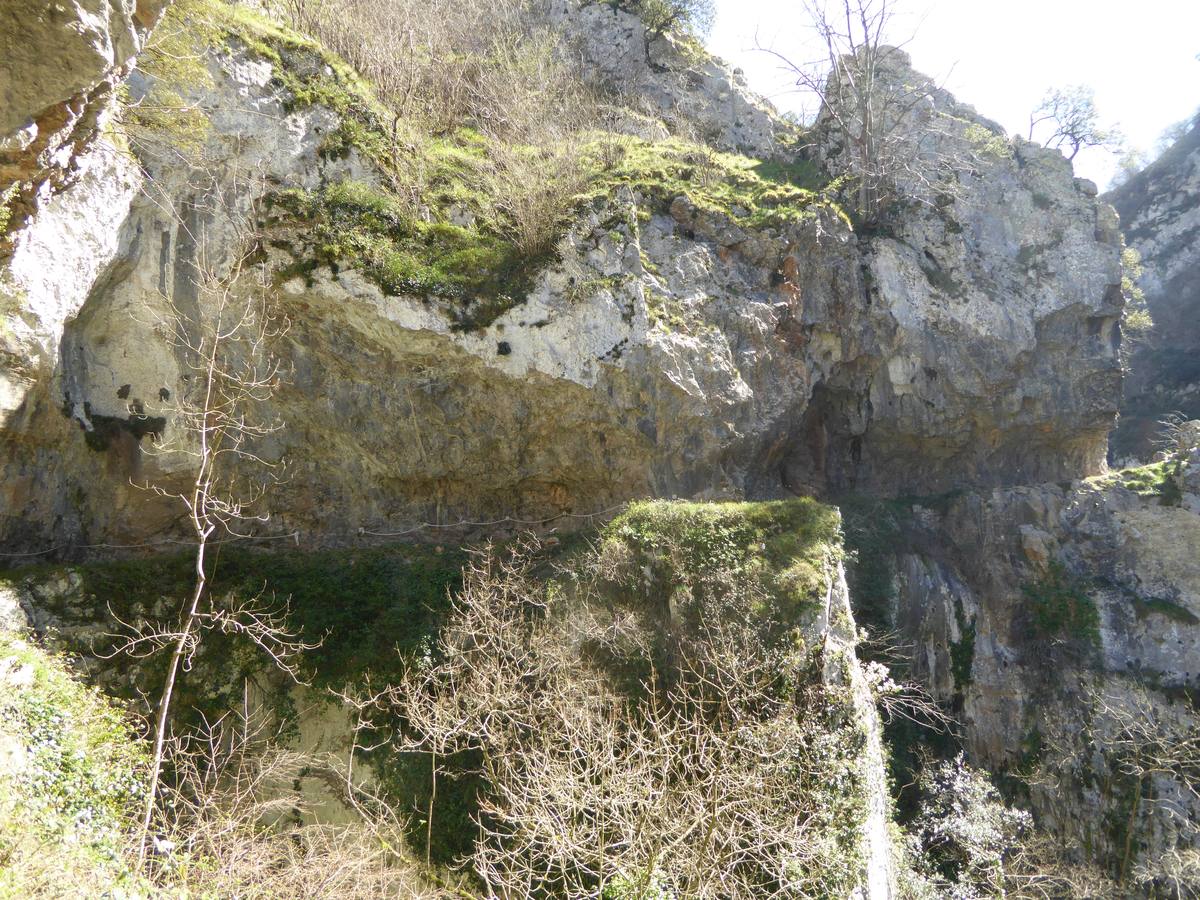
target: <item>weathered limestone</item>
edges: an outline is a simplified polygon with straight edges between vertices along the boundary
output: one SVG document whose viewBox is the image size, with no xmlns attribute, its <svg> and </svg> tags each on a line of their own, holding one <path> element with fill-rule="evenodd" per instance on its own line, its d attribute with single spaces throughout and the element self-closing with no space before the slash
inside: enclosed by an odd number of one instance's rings
<svg viewBox="0 0 1200 900">
<path fill-rule="evenodd" d="M 900 204 L 862 244 L 867 298 L 857 317 L 835 309 L 813 315 L 824 342 L 841 342 L 842 373 L 825 381 L 823 394 L 808 415 L 809 442 L 823 459 L 827 484 L 871 492 L 925 494 L 968 485 L 1032 482 L 1099 472 L 1120 389 L 1118 232 L 1111 208 L 1096 202 L 1094 185 L 1073 177 L 1070 165 L 1059 153 L 1019 140 L 1013 145 L 971 109 L 933 86 L 902 127 L 921 136 L 912 151 L 939 163 L 913 162 L 933 183 L 907 184 L 914 176 L 900 179 Z M 928 83 L 897 50 L 891 60 L 892 76 L 906 85 Z M 815 454 L 809 450 L 789 459 L 793 481 L 803 482 Z M 823 152 L 834 172 L 844 168 L 835 132 L 827 132 Z"/>
<path fill-rule="evenodd" d="M 1106 197 L 1118 210 L 1126 243 L 1140 253 L 1145 271 L 1140 280 L 1155 326 L 1144 346 L 1133 347 L 1130 360 L 1131 374 L 1119 428 L 1113 435 L 1112 446 L 1114 458 L 1148 459 L 1153 451 L 1159 421 L 1172 412 L 1191 418 L 1200 417 L 1200 120 L 1196 120 L 1190 130 L 1149 167 L 1131 178 Z"/>
<path fill-rule="evenodd" d="M 673 132 L 682 132 L 718 148 L 767 159 L 776 152 L 779 119 L 769 102 L 749 90 L 742 73 L 704 51 L 697 41 L 668 34 L 656 35 L 648 31 L 639 16 L 608 3 L 588 3 L 581 6 L 574 0 L 554 0 L 546 13 L 550 21 L 563 30 L 566 41 L 579 50 L 591 76 L 607 89 L 615 90 L 633 109 L 666 122 Z M 634 133 L 646 136 L 646 123 L 628 121 Z"/>
<path fill-rule="evenodd" d="M 277 304 L 292 324 L 280 348 L 289 377 L 268 411 L 286 426 L 263 449 L 288 464 L 290 477 L 271 494 L 272 530 L 322 544 L 411 529 L 415 524 L 591 514 L 634 496 L 767 496 L 852 489 L 901 494 L 1098 472 L 1118 389 L 1115 231 L 1111 219 L 1056 153 L 1002 142 L 958 175 L 962 188 L 940 207 L 907 209 L 886 233 L 859 236 L 833 214 L 792 225 L 749 230 L 680 196 L 667 210 L 625 189 L 582 211 L 528 296 L 482 330 L 462 331 L 421 296 L 386 296 L 355 269 L 320 270 L 280 285 Z M 265 190 L 376 176 L 356 154 L 334 161 L 317 152 L 337 117 L 321 107 L 290 108 L 268 62 L 237 49 L 210 56 L 211 86 L 197 86 L 194 102 L 210 113 L 202 166 L 191 168 L 172 153 L 140 150 L 153 180 L 139 188 L 137 174 L 81 165 L 80 181 L 16 237 L 17 255 L 2 276 L 9 298 L 7 426 L 0 440 L 6 499 L 0 518 L 0 542 L 32 549 L 157 536 L 175 513 L 131 485 L 185 476 L 182 457 L 149 453 L 154 434 L 172 434 L 171 399 L 186 387 L 176 351 L 154 334 L 154 311 L 196 306 L 195 260 L 225 267 Z M 54 257 L 41 234 L 58 234 L 73 222 L 102 222 L 98 234 L 74 243 L 78 259 Z M 268 251 L 282 265 L 292 261 L 275 239 L 304 243 L 300 234 L 273 234 Z M 939 94 L 947 115 L 973 116 Z M 584 15 L 612 15 L 608 7 L 586 7 Z"/>
<path fill-rule="evenodd" d="M 1152 708 L 1158 721 L 1180 723 L 1181 733 L 1193 733 L 1200 724 L 1189 698 L 1200 685 L 1200 507 L 1194 492 L 1200 484 L 1200 458 L 1194 451 L 1177 476 L 1159 493 L 1134 493 L 1113 476 L 1062 486 L 1025 487 L 967 494 L 938 509 L 914 505 L 906 515 L 895 557 L 895 624 L 905 642 L 912 642 L 912 671 L 940 697 L 960 705 L 968 746 L 978 762 L 993 771 L 1040 776 L 1030 794 L 1040 822 L 1078 847 L 1081 853 L 1118 865 L 1125 853 L 1125 823 L 1133 816 L 1135 861 L 1151 863 L 1169 850 L 1200 847 L 1197 801 L 1183 782 L 1164 773 L 1145 787 L 1146 803 L 1131 810 L 1133 786 L 1122 778 L 1113 742 L 1114 710 L 1143 722 Z M 1095 632 L 1081 619 L 1049 634 L 1037 619 L 1039 608 L 1058 616 L 1074 605 L 1095 611 Z"/>
</svg>

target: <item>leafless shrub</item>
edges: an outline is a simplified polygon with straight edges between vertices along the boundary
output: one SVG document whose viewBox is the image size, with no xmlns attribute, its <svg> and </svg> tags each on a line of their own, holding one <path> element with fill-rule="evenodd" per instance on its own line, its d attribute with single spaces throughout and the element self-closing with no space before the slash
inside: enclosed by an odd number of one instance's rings
<svg viewBox="0 0 1200 900">
<path fill-rule="evenodd" d="M 1134 873 L 1137 826 L 1143 812 L 1153 810 L 1154 814 L 1175 819 L 1188 842 L 1200 841 L 1200 833 L 1194 820 L 1195 809 L 1200 809 L 1200 733 L 1195 728 L 1189 713 L 1178 710 L 1173 705 L 1155 701 L 1143 687 L 1135 686 L 1119 692 L 1097 688 L 1092 697 L 1096 725 L 1109 765 L 1133 784 L 1124 846 L 1121 851 L 1120 878 L 1123 883 Z M 1158 869 L 1153 861 L 1141 860 L 1143 874 Z M 1188 889 L 1200 889 L 1200 881 L 1193 876 Z M 1180 865 L 1175 878 L 1187 876 L 1187 867 Z M 1199 870 L 1192 868 L 1191 875 L 1196 876 Z M 1169 784 L 1174 790 L 1163 790 Z"/>
<path fill-rule="evenodd" d="M 809 60 L 792 60 L 766 46 L 758 48 L 777 57 L 794 76 L 797 87 L 820 101 L 816 127 L 829 130 L 835 163 L 850 178 L 855 189 L 854 205 L 857 216 L 869 223 L 877 222 L 897 200 L 932 202 L 936 196 L 953 190 L 946 176 L 960 156 L 938 138 L 949 131 L 945 118 L 930 107 L 937 87 L 931 80 L 900 77 L 897 68 L 904 55 L 890 36 L 896 5 L 892 0 L 803 0 L 802 7 L 822 47 L 822 53 Z"/>
<path fill-rule="evenodd" d="M 1060 734 L 1051 728 L 1043 740 L 1045 746 L 1033 770 L 1021 776 L 1032 789 L 1049 798 L 1077 789 L 1080 779 L 1093 780 L 1100 774 L 1106 787 L 1102 798 L 1104 817 L 1114 822 L 1114 841 L 1100 861 L 1110 867 L 1119 890 L 1095 896 L 1129 896 L 1133 891 L 1155 896 L 1190 897 L 1200 888 L 1200 867 L 1195 866 L 1200 838 L 1195 811 L 1200 808 L 1200 740 L 1188 709 L 1151 692 L 1138 683 L 1112 679 L 1084 685 L 1077 702 L 1098 755 L 1096 762 L 1083 762 L 1073 748 L 1080 722 L 1067 718 Z M 1154 854 L 1145 853 L 1137 837 L 1150 834 L 1167 843 Z M 1031 864 L 1026 878 L 1035 886 L 1042 883 L 1037 869 Z M 1058 866 L 1050 866 L 1046 871 L 1056 878 L 1069 878 Z"/>
<path fill-rule="evenodd" d="M 727 571 L 711 572 L 690 591 L 682 587 L 671 600 L 669 647 L 661 664 L 655 662 L 646 618 L 657 614 L 609 607 L 595 591 L 611 576 L 634 577 L 622 561 L 605 555 L 570 591 L 544 589 L 533 583 L 534 548 L 528 545 L 513 555 L 485 553 L 468 566 L 462 591 L 430 664 L 410 667 L 400 682 L 362 704 L 394 710 L 405 724 L 396 749 L 429 754 L 436 777 L 438 760 L 468 751 L 477 757 L 486 787 L 476 819 L 478 834 L 468 865 L 490 896 L 811 897 L 849 873 L 813 872 L 835 860 L 852 873 L 854 850 L 837 852 L 837 831 L 826 819 L 842 815 L 857 835 L 855 818 L 830 792 L 852 807 L 854 790 L 838 756 L 836 730 L 822 711 L 840 708 L 834 693 L 814 681 L 787 688 L 798 667 L 782 643 L 769 647 L 749 611 L 762 603 L 761 585 Z M 638 662 L 644 667 L 631 692 L 626 676 Z"/>
<path fill-rule="evenodd" d="M 186 890 L 190 895 L 227 897 L 262 896 L 305 898 L 438 897 L 443 893 L 430 887 L 415 863 L 403 853 L 402 823 L 389 813 L 387 806 L 351 782 L 336 759 L 291 752 L 259 723 L 253 726 L 244 718 L 230 718 L 171 742 L 169 753 L 175 777 L 164 791 L 159 833 L 150 865 L 152 877 L 166 890 Z M 301 772 L 322 776 L 329 785 L 347 790 L 346 801 L 364 814 L 337 825 L 317 821 L 292 784 Z"/>
<path fill-rule="evenodd" d="M 227 223 L 229 246 L 216 240 L 200 240 L 191 267 L 193 290 L 146 306 L 149 326 L 175 351 L 184 387 L 176 391 L 166 412 L 170 426 L 163 439 L 148 449 L 151 454 L 185 460 L 183 481 L 147 482 L 145 489 L 179 504 L 194 542 L 194 582 L 175 623 L 151 620 L 128 623 L 110 653 L 144 657 L 164 650 L 169 657 L 154 716 L 152 758 L 143 812 L 143 849 L 158 807 L 158 791 L 171 729 L 172 705 L 180 672 L 189 669 L 205 633 L 214 629 L 241 636 L 259 647 L 288 677 L 298 678 L 298 655 L 318 644 L 305 642 L 287 625 L 287 603 L 259 596 L 242 602 L 212 596 L 210 547 L 215 540 L 242 537 L 270 517 L 261 504 L 280 477 L 281 463 L 261 455 L 261 442 L 282 427 L 265 409 L 281 379 L 281 367 L 273 348 L 288 323 L 273 312 L 269 273 L 259 260 L 254 224 L 258 218 L 252 198 L 264 195 L 263 185 L 235 178 L 235 190 L 224 193 L 209 172 L 215 217 Z"/>
<path fill-rule="evenodd" d="M 1171 413 L 1159 421 L 1159 433 L 1155 443 L 1165 458 L 1185 458 L 1191 451 L 1200 446 L 1200 425 L 1179 413 Z"/>
<path fill-rule="evenodd" d="M 1006 855 L 1004 884 L 1005 896 L 1020 900 L 1064 900 L 1068 898 L 1090 898 L 1094 900 L 1113 900 L 1127 895 L 1096 863 L 1079 861 L 1080 854 L 1073 854 L 1048 835 L 1034 830 L 1015 842 Z"/>
<path fill-rule="evenodd" d="M 494 208 L 511 234 L 514 244 L 526 255 L 536 257 L 550 250 L 562 232 L 563 219 L 577 195 L 583 191 L 588 181 L 588 173 L 581 159 L 577 140 L 567 140 L 550 149 L 530 148 L 497 143 L 491 152 L 487 180 Z"/>
<path fill-rule="evenodd" d="M 283 9 L 291 23 L 340 55 L 375 86 L 381 98 L 397 116 L 421 122 L 430 133 L 448 132 L 466 123 L 518 140 L 530 141 L 538 133 L 571 129 L 589 95 L 576 71 L 566 65 L 538 22 L 539 15 L 533 4 L 519 0 L 472 0 L 468 3 L 452 3 L 447 0 L 283 0 Z"/>
</svg>

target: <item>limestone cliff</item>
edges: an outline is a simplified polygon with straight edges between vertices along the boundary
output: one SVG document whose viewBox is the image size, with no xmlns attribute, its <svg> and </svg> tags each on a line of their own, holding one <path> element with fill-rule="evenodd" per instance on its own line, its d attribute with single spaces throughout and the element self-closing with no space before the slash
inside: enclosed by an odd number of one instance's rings
<svg viewBox="0 0 1200 900">
<path fill-rule="evenodd" d="M 166 0 L 81 0 L 69 3 L 35 2 L 25 4 L 5 3 L 0 8 L 0 256 L 8 256 L 7 232 L 23 223 L 51 193 L 73 178 L 78 157 L 91 141 L 110 94 L 163 11 Z"/>
<path fill-rule="evenodd" d="M 1131 373 L 1118 429 L 1112 437 L 1113 457 L 1149 459 L 1160 420 L 1174 412 L 1192 420 L 1200 415 L 1200 281 L 1197 236 L 1200 232 L 1200 120 L 1195 120 L 1188 131 L 1157 160 L 1106 196 L 1117 209 L 1126 243 L 1140 253 L 1145 270 L 1140 282 L 1155 326 L 1143 344 L 1132 348 L 1130 359 Z"/>
<path fill-rule="evenodd" d="M 1196 776 L 1185 752 L 1143 776 L 1131 757 L 1153 743 L 1182 749 L 1200 726 L 1193 702 L 1200 672 L 1200 451 L 1186 447 L 1166 462 L 1084 481 L 972 493 L 874 509 L 875 520 L 858 519 L 853 538 L 868 569 L 885 557 L 889 575 L 870 584 L 860 579 L 860 603 L 877 602 L 912 651 L 911 671 L 961 712 L 967 746 L 987 769 L 1009 774 L 1016 789 L 1027 794 L 1042 823 L 1067 838 L 1080 854 L 1096 856 L 1128 877 L 1141 865 L 1147 886 L 1176 855 L 1198 847 Z"/>
<path fill-rule="evenodd" d="M 270 343 L 283 376 L 260 413 L 280 425 L 252 448 L 287 473 L 269 493 L 259 535 L 314 548 L 371 546 L 395 538 L 455 543 L 525 525 L 581 525 L 641 496 L 734 499 L 814 495 L 844 499 L 855 604 L 912 642 L 911 672 L 962 715 L 972 757 L 999 773 L 1054 777 L 1063 794 L 1035 782 L 1024 796 L 1050 828 L 1122 871 L 1196 842 L 1188 773 L 1132 777 L 1117 749 L 1126 711 L 1153 709 L 1166 727 L 1195 724 L 1180 698 L 1196 687 L 1198 459 L 1178 457 L 1148 472 L 1107 475 L 1104 458 L 1121 391 L 1120 233 L 1112 210 L 1058 152 L 1013 139 L 894 56 L 889 76 L 921 94 L 904 125 L 939 171 L 871 222 L 842 211 L 845 149 L 819 122 L 801 153 L 789 128 L 726 67 L 686 40 L 650 33 L 636 16 L 606 4 L 546 5 L 546 17 L 570 59 L 584 58 L 605 101 L 600 131 L 575 148 L 578 165 L 556 169 L 547 155 L 470 127 L 414 138 L 347 65 L 317 44 L 239 3 L 177 2 L 165 33 L 189 52 L 152 54 L 109 95 L 158 12 L 157 4 L 75 4 L 90 49 L 27 96 L 8 88 L 0 193 L 11 210 L 0 272 L 0 552 L 22 558 L 135 555 L 181 538 L 180 505 L 158 494 L 186 485 L 196 465 L 180 408 L 194 388 L 195 360 L 162 327 L 175 316 L 209 319 L 223 291 L 260 291 L 285 328 Z M 577 179 L 544 247 L 520 243 L 512 220 L 488 224 L 504 153 L 540 162 L 528 180 Z M 852 689 L 872 784 L 864 837 L 874 896 L 888 896 L 882 749 L 857 662 L 838 674 Z M 80 576 L 13 578 L 36 627 L 94 628 L 100 594 L 80 594 Z M 1144 218 L 1146 263 L 1187 287 L 1177 259 L 1192 213 L 1148 202 L 1150 211 L 1125 216 L 1135 245 Z M 853 656 L 854 634 L 838 567 L 826 571 L 826 618 L 807 639 Z M 359 632 L 356 611 L 338 610 L 339 641 L 393 639 Z M 64 28 L 59 20 L 22 16 L 0 3 L 25 28 Z M 225 565 L 254 575 L 267 563 L 230 554 Z M 357 558 L 327 564 L 354 588 Z M 403 615 L 426 616 L 425 596 Z"/>
<path fill-rule="evenodd" d="M 1119 383 L 1114 324 L 1119 314 L 1116 230 L 1110 212 L 1057 154 L 1024 144 L 1011 147 L 943 93 L 930 98 L 955 145 L 981 140 L 992 148 L 953 175 L 960 185 L 936 206 L 902 210 L 882 233 L 860 235 L 821 198 L 754 161 L 679 143 L 633 139 L 611 177 L 594 180 L 551 256 L 507 299 L 471 293 L 451 304 L 380 280 L 360 259 L 327 259 L 313 214 L 363 216 L 362 192 L 385 177 L 362 147 L 329 150 L 357 114 L 310 87 L 339 79 L 316 49 L 237 20 L 207 46 L 202 76 L 181 88 L 186 104 L 204 116 L 194 165 L 168 141 L 134 135 L 137 165 L 101 136 L 77 159 L 78 181 L 14 236 L 15 252 L 5 271 L 7 365 L 0 540 L 11 548 L 140 542 L 163 533 L 174 514 L 129 485 L 183 477 L 181 457 L 146 452 L 176 426 L 170 409 L 186 387 L 182 365 L 147 322 L 160 310 L 195 305 L 197 263 L 226 272 L 248 215 L 269 229 L 266 263 L 277 276 L 277 307 L 292 325 L 280 349 L 289 377 L 272 410 L 286 426 L 263 450 L 288 462 L 290 476 L 272 498 L 272 530 L 311 543 L 344 542 L 360 532 L 403 532 L 418 524 L 589 514 L 635 496 L 770 496 L 851 489 L 911 493 L 1098 473 Z M 663 104 L 729 131 L 718 143 L 768 150 L 761 109 L 742 96 L 717 66 L 705 77 L 719 86 Z M 602 16 L 628 44 L 628 14 L 587 6 L 583 15 Z M 152 72 L 129 84 L 135 99 L 156 90 Z M 633 86 L 650 77 L 638 56 Z"/>
</svg>

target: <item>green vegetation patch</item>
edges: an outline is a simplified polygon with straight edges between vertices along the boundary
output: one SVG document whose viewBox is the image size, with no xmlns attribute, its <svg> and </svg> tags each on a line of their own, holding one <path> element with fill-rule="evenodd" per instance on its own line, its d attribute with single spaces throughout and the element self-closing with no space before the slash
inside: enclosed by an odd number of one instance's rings
<svg viewBox="0 0 1200 900">
<path fill-rule="evenodd" d="M 1104 488 L 1120 486 L 1130 490 L 1145 498 L 1157 498 L 1161 505 L 1178 505 L 1183 497 L 1176 478 L 1180 471 L 1183 461 L 1176 459 L 1167 459 L 1154 463 L 1124 469 L 1088 479 L 1088 483 Z"/>
<path fill-rule="evenodd" d="M 1144 597 L 1138 596 L 1134 602 L 1134 608 L 1137 615 L 1142 618 L 1152 614 L 1160 615 L 1172 621 L 1188 626 L 1200 624 L 1200 618 L 1185 607 L 1169 599 L 1157 597 Z"/>
<path fill-rule="evenodd" d="M 604 528 L 603 540 L 624 543 L 641 554 L 666 579 L 700 578 L 722 574 L 760 579 L 773 601 L 794 615 L 809 606 L 824 601 L 831 567 L 841 556 L 840 517 L 837 509 L 805 497 L 792 500 L 761 502 L 699 503 L 678 501 L 646 501 L 634 503 Z"/>
<path fill-rule="evenodd" d="M 547 259 L 526 257 L 515 245 L 491 229 L 419 220 L 391 192 L 356 181 L 341 181 L 313 193 L 296 189 L 275 193 L 270 200 L 274 222 L 305 223 L 304 248 L 287 247 L 296 261 L 278 273 L 281 280 L 308 274 L 318 266 L 357 268 L 388 296 L 413 295 L 439 302 L 459 330 L 471 330 L 487 326 L 505 311 L 523 300 Z"/>
<path fill-rule="evenodd" d="M 976 636 L 976 624 L 974 618 L 968 623 L 964 622 L 961 612 L 956 606 L 956 615 L 958 616 L 961 636 L 959 641 L 950 643 L 950 650 L 951 670 L 956 689 L 960 693 L 964 692 L 971 682 Z"/>
<path fill-rule="evenodd" d="M 270 552 L 218 545 L 211 557 L 211 595 L 219 606 L 254 601 L 259 605 L 281 610 L 286 604 L 288 624 L 307 642 L 322 641 L 319 647 L 304 654 L 301 674 L 319 688 L 359 684 L 369 676 L 388 677 L 426 645 L 449 605 L 449 594 L 460 585 L 465 552 L 410 544 L 362 551 Z M 78 595 L 68 595 L 62 609 L 47 609 L 66 626 L 59 639 L 80 655 L 96 655 L 110 640 L 98 635 L 102 628 L 84 632 L 71 627 L 103 622 L 107 610 L 126 623 L 149 618 L 173 623 L 192 587 L 194 557 L 186 553 L 81 565 L 69 570 L 81 579 Z M 205 633 L 205 649 L 196 662 L 198 674 L 180 679 L 178 709 L 221 713 L 240 704 L 243 678 L 255 678 L 271 671 L 269 662 L 247 641 L 218 630 Z M 166 653 L 135 662 L 140 686 L 159 683 Z M 0 580 L 46 582 L 62 571 L 51 567 L 13 571 Z M 122 676 L 114 681 L 133 698 L 135 685 Z M 130 660 L 113 659 L 112 668 L 132 665 Z M 104 627 L 116 632 L 115 622 Z"/>
<path fill-rule="evenodd" d="M 745 228 L 781 227 L 814 218 L 818 208 L 838 209 L 830 198 L 832 186 L 826 184 L 814 163 L 799 158 L 791 162 L 766 162 L 735 154 L 724 153 L 674 138 L 662 141 L 652 141 L 609 135 L 598 137 L 587 150 L 596 174 L 590 190 L 595 197 L 607 196 L 624 185 L 634 190 L 663 210 L 677 198 L 685 197 L 701 211 L 717 214 Z"/>
<path fill-rule="evenodd" d="M 71 675 L 65 662 L 7 633 L 0 633 L 0 751 L 5 761 L 0 768 L 0 896 L 25 896 L 53 884 L 60 889 L 68 883 L 83 896 L 138 884 L 123 851 L 136 821 L 136 807 L 143 793 L 147 761 L 144 745 L 136 739 L 123 714 L 94 690 L 84 686 Z"/>
<path fill-rule="evenodd" d="M 1060 561 L 1055 560 L 1049 563 L 1044 572 L 1034 581 L 1023 585 L 1022 590 L 1027 600 L 1033 628 L 1037 636 L 1044 639 L 1080 640 L 1090 645 L 1099 644 L 1099 614 L 1094 602 L 1088 594 L 1086 583 L 1069 573 Z"/>
</svg>

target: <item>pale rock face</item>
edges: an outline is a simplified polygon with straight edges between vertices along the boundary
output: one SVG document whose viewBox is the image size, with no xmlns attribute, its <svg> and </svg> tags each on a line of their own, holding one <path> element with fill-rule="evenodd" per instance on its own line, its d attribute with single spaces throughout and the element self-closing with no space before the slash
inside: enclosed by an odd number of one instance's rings
<svg viewBox="0 0 1200 900">
<path fill-rule="evenodd" d="M 665 120 L 675 130 L 696 131 L 701 139 L 718 148 L 767 159 L 776 149 L 776 113 L 767 101 L 749 91 L 740 72 L 685 41 L 670 35 L 650 35 L 638 16 L 606 3 L 589 3 L 580 7 L 572 0 L 554 0 L 546 14 L 582 51 L 590 72 L 598 74 L 598 80 L 645 107 L 639 111 Z M 645 126 L 630 121 L 634 133 L 643 133 Z"/>
<path fill-rule="evenodd" d="M 1154 163 L 1106 196 L 1118 210 L 1126 243 L 1140 253 L 1145 271 L 1139 281 L 1155 326 L 1144 346 L 1135 347 L 1130 359 L 1131 373 L 1120 425 L 1112 440 L 1114 458 L 1148 459 L 1154 451 L 1159 421 L 1173 411 L 1190 418 L 1200 418 L 1200 369 L 1195 361 L 1200 357 L 1200 120 Z"/>
<path fill-rule="evenodd" d="M 1100 481 L 1082 481 L 1067 489 L 1053 485 L 998 490 L 988 494 L 966 494 L 938 513 L 913 516 L 896 557 L 896 628 L 913 646 L 913 673 L 937 695 L 960 706 L 969 748 L 978 762 L 993 771 L 1014 770 L 1038 760 L 1060 766 L 1056 789 L 1035 788 L 1032 798 L 1041 823 L 1093 854 L 1115 859 L 1124 851 L 1120 835 L 1104 823 L 1129 814 L 1128 795 L 1097 789 L 1114 763 L 1105 756 L 1105 717 L 1091 711 L 1097 693 L 1119 709 L 1139 710 L 1149 703 L 1165 721 L 1179 721 L 1187 732 L 1200 727 L 1194 708 L 1179 698 L 1200 687 L 1200 508 L 1170 505 Z M 1150 861 L 1169 849 L 1200 846 L 1200 832 L 1191 826 L 1200 810 L 1182 785 L 1163 776 L 1154 787 L 1163 802 L 1147 803 L 1136 822 L 1142 860 Z M 1097 633 L 1040 637 L 1034 627 L 1032 594 L 1057 564 L 1069 588 L 1089 598 L 1098 616 Z M 1194 454 L 1181 473 L 1184 484 L 1200 478 L 1200 456 Z"/>
<path fill-rule="evenodd" d="M 56 193 L 88 173 L 79 171 L 79 162 L 103 127 L 103 118 L 109 108 L 112 90 L 144 42 L 166 6 L 166 0 L 29 0 L 1 0 L 0 5 L 0 219 L 0 263 L 12 253 L 10 232 L 18 228 Z M 0 373 L 0 408 L 11 404 L 11 378 Z M 6 303 L 0 307 L 0 316 L 8 312 Z"/>
<path fill-rule="evenodd" d="M 6 0 L 0 6 L 0 138 L 7 139 L 19 132 L 25 132 L 21 142 L 28 142 L 36 132 L 36 118 L 52 106 L 93 90 L 111 72 L 137 53 L 165 5 L 164 0 L 69 0 L 60 3 L 47 0 Z"/>
<path fill-rule="evenodd" d="M 569 515 L 568 524 L 637 496 L 763 497 L 854 489 L 910 494 L 1097 472 L 1117 390 L 1115 309 L 1116 251 L 1111 220 L 1057 154 L 1023 146 L 961 174 L 963 188 L 948 206 L 904 212 L 888 235 L 859 236 L 829 212 L 786 228 L 748 230 L 681 197 L 664 208 L 624 190 L 580 212 L 529 295 L 482 330 L 461 331 L 425 297 L 386 296 L 357 270 L 324 270 L 279 285 L 277 306 L 292 324 L 278 346 L 287 379 L 265 412 L 284 426 L 262 443 L 265 456 L 287 462 L 289 476 L 271 495 L 271 529 L 312 545 L 412 533 L 420 526 Z M 227 268 L 265 191 L 377 176 L 358 157 L 327 161 L 317 152 L 337 117 L 321 107 L 286 110 L 268 62 L 237 50 L 212 54 L 212 84 L 193 98 L 211 114 L 203 168 L 191 169 L 173 155 L 144 151 L 151 181 L 131 200 L 137 179 L 86 172 L 55 206 L 17 236 L 22 255 L 3 277 L 29 282 L 11 320 L 48 361 L 36 375 L 6 367 L 9 426 L 1 435 L 6 502 L 0 515 L 0 542 L 35 549 L 101 539 L 134 542 L 161 535 L 176 511 L 129 483 L 176 483 L 188 473 L 186 456 L 153 452 L 155 435 L 172 438 L 186 367 L 155 329 L 155 314 L 203 305 L 194 283 L 196 260 Z M 70 276 L 39 283 L 33 274 L 54 256 L 46 238 L 73 220 L 105 223 Z M 636 18 L 588 5 L 580 21 L 599 16 L 642 42 Z M 635 80 L 655 76 L 640 45 Z M 283 234 L 284 243 L 304 244 L 304 234 Z M 268 242 L 267 255 L 291 262 Z"/>
<path fill-rule="evenodd" d="M 39 216 L 17 235 L 11 262 L 0 274 L 0 296 L 14 313 L 6 317 L 3 337 L 6 353 L 51 367 L 58 361 L 58 343 L 65 323 L 79 312 L 97 278 L 117 254 L 122 226 L 142 181 L 128 154 L 102 139 L 77 161 L 78 184 L 69 196 L 49 196 Z"/>
<path fill-rule="evenodd" d="M 939 124 L 931 133 L 922 132 L 922 152 L 952 163 L 956 175 L 949 184 L 900 186 L 905 199 L 863 243 L 869 304 L 854 330 L 865 351 L 882 360 L 863 369 L 855 386 L 829 385 L 839 394 L 827 410 L 814 410 L 811 428 L 824 434 L 826 457 L 842 461 L 825 478 L 836 486 L 878 492 L 933 493 L 956 485 L 1034 482 L 1100 471 L 1121 384 L 1119 235 L 1111 209 L 1096 201 L 1094 186 L 1075 178 L 1062 154 L 1022 141 L 1008 142 L 993 125 L 943 91 L 930 87 L 926 104 L 902 128 L 925 129 L 931 119 Z M 833 172 L 846 168 L 837 128 L 825 121 L 823 154 Z M 909 85 L 928 82 L 896 51 L 892 76 Z M 806 461 L 798 458 L 796 480 L 802 480 Z M 907 474 L 897 485 L 897 467 Z"/>
</svg>

